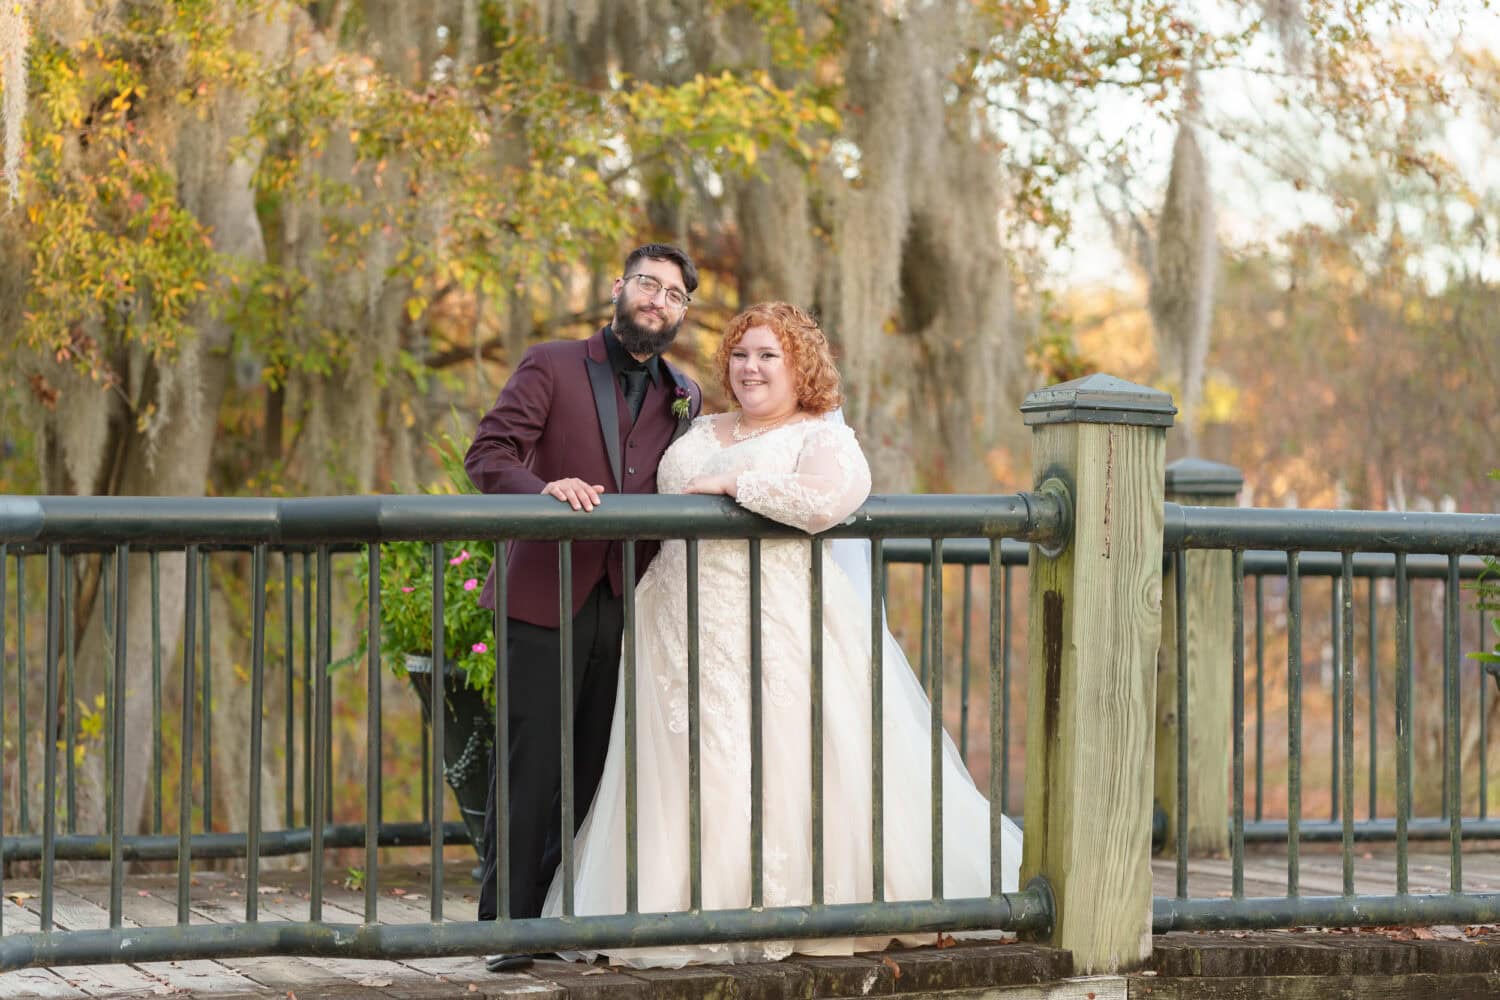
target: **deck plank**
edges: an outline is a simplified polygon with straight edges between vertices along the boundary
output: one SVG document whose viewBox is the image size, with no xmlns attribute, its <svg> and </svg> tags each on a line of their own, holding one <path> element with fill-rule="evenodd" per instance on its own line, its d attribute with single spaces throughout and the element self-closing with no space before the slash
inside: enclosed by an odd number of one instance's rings
<svg viewBox="0 0 1500 1000">
<path fill-rule="evenodd" d="M 357 989 L 359 983 L 304 958 L 285 956 L 219 959 L 218 964 L 243 979 L 236 992 L 263 992 L 269 989 L 281 994 L 294 990 Z M 123 900 L 126 918 L 139 926 L 172 926 L 177 920 L 176 881 L 174 876 L 136 876 L 130 880 Z M 226 906 L 214 902 L 224 889 L 209 875 L 195 875 L 189 917 L 192 923 L 238 923 L 243 921 L 243 907 L 231 914 Z M 138 967 L 154 968 L 157 962 Z"/>
<path fill-rule="evenodd" d="M 100 994 L 87 989 L 82 978 L 75 984 L 70 974 L 82 968 L 70 966 L 47 969 L 27 969 L 0 974 L 0 997 L 81 997 Z M 5 910 L 4 928 L 6 935 L 32 933 L 40 931 L 39 915 L 25 904 L 34 901 L 26 897 L 36 889 L 7 878 L 5 885 L 6 898 L 0 900 L 0 904 Z"/>
</svg>

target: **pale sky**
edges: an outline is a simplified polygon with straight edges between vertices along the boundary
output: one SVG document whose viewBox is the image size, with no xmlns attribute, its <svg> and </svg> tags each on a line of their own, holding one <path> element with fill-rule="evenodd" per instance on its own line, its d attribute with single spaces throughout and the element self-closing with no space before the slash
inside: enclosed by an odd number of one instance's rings
<svg viewBox="0 0 1500 1000">
<path fill-rule="evenodd" d="M 1307 222 L 1332 222 L 1334 218 L 1328 202 L 1315 192 L 1300 193 L 1274 177 L 1265 165 L 1218 136 L 1200 130 L 1199 139 L 1210 166 L 1220 241 L 1230 247 L 1273 242 L 1278 235 Z M 1073 211 L 1073 234 L 1067 245 L 1048 255 L 1048 268 L 1058 285 L 1102 285 L 1126 289 L 1135 287 L 1138 275 L 1115 246 L 1107 224 L 1095 201 L 1096 176 L 1063 180 L 1058 192 Z M 1174 126 L 1143 110 L 1133 95 L 1104 95 L 1090 117 L 1090 125 L 1109 143 L 1126 143 L 1136 170 L 1129 187 L 1150 213 L 1158 212 L 1168 176 Z M 1500 165 L 1493 139 L 1477 124 L 1479 108 L 1459 94 L 1460 112 L 1440 149 L 1477 190 L 1500 192 Z M 1271 125 L 1288 120 L 1287 113 L 1273 107 L 1274 88 L 1263 78 L 1244 73 L 1218 72 L 1203 80 L 1205 103 L 1220 116 L 1261 118 Z M 1464 45 L 1500 54 L 1500 12 L 1467 12 L 1461 21 L 1445 13 L 1428 18 L 1424 33 L 1441 52 L 1460 36 Z M 1330 160 L 1345 154 L 1331 144 L 1312 139 L 1294 152 Z M 1485 272 L 1500 280 L 1499 258 L 1482 262 Z"/>
</svg>

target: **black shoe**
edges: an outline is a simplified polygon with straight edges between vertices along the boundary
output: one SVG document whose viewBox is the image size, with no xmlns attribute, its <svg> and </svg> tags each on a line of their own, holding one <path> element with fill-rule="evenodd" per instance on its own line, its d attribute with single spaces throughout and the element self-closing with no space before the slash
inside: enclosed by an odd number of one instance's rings
<svg viewBox="0 0 1500 1000">
<path fill-rule="evenodd" d="M 534 965 L 535 957 L 530 954 L 496 954 L 485 957 L 485 964 L 488 971 L 493 972 L 514 972 L 524 970 Z"/>
</svg>

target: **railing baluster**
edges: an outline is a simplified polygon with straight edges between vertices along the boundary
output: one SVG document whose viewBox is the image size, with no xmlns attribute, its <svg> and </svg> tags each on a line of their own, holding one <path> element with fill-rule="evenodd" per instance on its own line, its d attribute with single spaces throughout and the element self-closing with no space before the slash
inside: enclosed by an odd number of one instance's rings
<svg viewBox="0 0 1500 1000">
<path fill-rule="evenodd" d="M 1448 794 L 1448 814 L 1450 825 L 1450 891 L 1455 894 L 1462 892 L 1462 777 L 1460 756 L 1462 734 L 1459 696 L 1461 681 L 1459 657 L 1459 595 L 1460 589 L 1459 556 L 1449 554 L 1447 577 L 1445 585 L 1445 633 L 1444 656 L 1447 681 L 1445 688 L 1445 771 Z"/>
<path fill-rule="evenodd" d="M 1367 657 L 1369 769 L 1368 779 L 1369 789 L 1368 815 L 1371 820 L 1377 819 L 1378 810 L 1378 660 L 1377 615 L 1378 600 L 1377 579 L 1372 575 L 1368 580 L 1366 633 L 1367 639 Z"/>
<path fill-rule="evenodd" d="M 1255 598 L 1256 720 L 1255 785 L 1255 800 L 1254 815 L 1257 822 L 1263 820 L 1264 790 L 1265 706 L 1265 635 L 1264 576 L 1258 573 L 1255 578 Z"/>
<path fill-rule="evenodd" d="M 929 627 L 931 620 L 931 603 L 933 564 L 929 561 L 923 565 L 921 589 L 921 625 L 922 631 L 919 660 L 921 685 L 931 695 L 931 674 L 932 668 L 930 652 L 931 642 Z"/>
<path fill-rule="evenodd" d="M 1340 580 L 1334 577 L 1330 582 L 1330 642 L 1332 657 L 1330 675 L 1331 679 L 1330 718 L 1330 821 L 1337 821 L 1339 817 L 1341 766 L 1340 749 L 1341 745 L 1342 663 L 1342 636 Z"/>
<path fill-rule="evenodd" d="M 962 568 L 963 583 L 962 598 L 961 639 L 960 740 L 959 747 L 961 756 L 967 765 L 968 755 L 971 638 L 972 573 L 972 565 L 964 564 Z"/>
<path fill-rule="evenodd" d="M 1447 654 L 1449 622 L 1447 608 L 1449 597 L 1448 581 L 1443 581 L 1443 616 L 1442 620 L 1443 654 L 1441 665 L 1440 698 L 1441 721 L 1440 726 L 1441 749 L 1440 756 L 1440 769 L 1441 777 L 1439 817 L 1447 820 L 1450 815 L 1450 801 L 1453 792 L 1450 786 L 1448 761 L 1451 748 L 1450 740 L 1452 721 L 1449 714 L 1450 704 L 1448 693 L 1454 670 L 1453 662 Z"/>
<path fill-rule="evenodd" d="M 496 915 L 502 922 L 511 920 L 509 864 L 510 857 L 508 723 L 509 699 L 508 608 L 508 544 L 501 540 L 495 542 L 495 556 L 492 564 L 495 584 L 494 632 L 496 665 L 494 681 L 495 697 L 495 725 L 493 751 L 495 785 L 496 890 Z"/>
<path fill-rule="evenodd" d="M 75 748 L 77 729 L 75 679 L 75 618 L 73 604 L 73 556 L 65 555 L 63 561 L 63 579 L 61 599 L 62 613 L 62 636 L 64 656 L 64 746 L 65 794 L 67 820 L 66 829 L 69 834 L 76 833 L 77 795 Z M 159 753 L 161 727 L 158 719 L 154 728 L 157 738 L 153 745 Z"/>
<path fill-rule="evenodd" d="M 1187 644 L 1186 573 L 1188 560 L 1184 551 L 1180 550 L 1173 555 L 1174 564 L 1175 656 L 1177 732 L 1176 737 L 1176 799 L 1175 808 L 1176 830 L 1176 892 L 1178 898 L 1186 899 L 1188 894 L 1188 828 L 1189 810 L 1188 795 L 1189 697 Z"/>
<path fill-rule="evenodd" d="M 1300 553 L 1291 550 L 1287 553 L 1288 565 L 1288 786 L 1288 897 L 1299 896 L 1299 846 L 1301 807 L 1300 801 L 1301 743 L 1302 641 L 1302 592 L 1299 561 Z"/>
<path fill-rule="evenodd" d="M 702 881 L 702 811 L 701 732 L 699 567 L 698 539 L 685 539 L 686 559 L 688 711 L 689 795 L 689 854 L 690 910 L 697 913 L 703 908 Z"/>
<path fill-rule="evenodd" d="M 626 912 L 632 914 L 639 912 L 638 741 L 637 732 L 638 693 L 636 687 L 636 662 L 635 540 L 628 539 L 623 542 L 622 555 L 623 601 L 622 657 L 625 731 L 626 865 Z"/>
<path fill-rule="evenodd" d="M 152 744 L 153 824 L 153 832 L 160 834 L 163 826 L 163 719 L 162 686 L 163 657 L 161 635 L 160 577 L 159 554 L 154 548 L 149 555 L 149 566 L 151 601 L 152 705 L 153 738 Z"/>
<path fill-rule="evenodd" d="M 40 927 L 45 932 L 53 929 L 55 878 L 57 740 L 55 736 L 57 721 L 58 662 L 59 658 L 61 566 L 59 546 L 51 543 L 46 550 L 46 578 L 44 691 L 44 713 L 42 721 L 43 765 L 43 810 Z M 120 770 L 120 765 L 112 761 L 111 776 Z"/>
<path fill-rule="evenodd" d="M 202 702 L 201 706 L 203 746 L 202 784 L 203 788 L 202 813 L 202 830 L 206 833 L 213 833 L 213 805 L 212 782 L 213 763 L 212 720 L 212 608 L 211 565 L 210 553 L 205 550 L 201 552 L 202 564 L 200 583 L 202 590 L 202 653 Z"/>
<path fill-rule="evenodd" d="M 381 585 L 382 564 L 380 543 L 372 542 L 367 544 L 366 648 L 367 694 L 366 719 L 367 753 L 366 770 L 364 905 L 365 923 L 375 923 L 378 919 L 378 840 L 383 811 L 382 780 L 383 748 L 381 665 Z"/>
<path fill-rule="evenodd" d="M 943 613 L 943 554 L 941 537 L 932 541 L 930 571 L 928 579 L 930 592 L 924 629 L 930 637 L 931 659 L 930 781 L 931 797 L 931 863 L 932 899 L 944 899 L 943 788 L 943 702 L 944 680 Z"/>
<path fill-rule="evenodd" d="M 312 611 L 313 583 L 312 552 L 303 552 L 302 565 L 303 574 L 302 605 L 303 701 L 302 737 L 303 755 L 303 814 L 305 822 L 311 827 L 313 823 L 312 797 L 314 793 L 313 780 L 313 701 L 315 686 L 313 671 L 313 638 L 314 624 Z"/>
<path fill-rule="evenodd" d="M 1338 666 L 1342 676 L 1341 690 L 1343 695 L 1340 705 L 1343 724 L 1341 751 L 1344 776 L 1342 809 L 1343 831 L 1343 889 L 1346 897 L 1354 894 L 1353 840 L 1354 824 L 1354 683 L 1353 553 L 1346 549 L 1342 554 L 1341 599 L 1341 656 Z"/>
<path fill-rule="evenodd" d="M 872 874 L 872 901 L 879 903 L 885 899 L 884 870 L 883 694 L 884 690 L 884 602 L 886 574 L 883 553 L 883 539 L 874 536 L 871 540 L 871 690 Z"/>
<path fill-rule="evenodd" d="M 27 749 L 29 741 L 27 685 L 26 586 L 26 563 L 23 556 L 18 555 L 16 562 L 16 603 L 18 740 L 17 744 L 18 804 L 18 832 L 31 832 L 28 797 L 31 786 L 29 778 Z M 105 577 L 105 652 L 109 655 L 110 646 L 108 633 L 110 614 L 109 582 Z"/>
<path fill-rule="evenodd" d="M 283 641 L 282 660 L 284 671 L 284 770 L 285 774 L 284 795 L 285 826 L 289 828 L 295 826 L 296 818 L 295 776 L 296 770 L 295 715 L 294 598 L 294 558 L 291 552 L 282 552 L 283 582 Z"/>
<path fill-rule="evenodd" d="M 1481 821 L 1487 819 L 1488 777 L 1488 747 L 1487 706 L 1489 686 L 1488 679 L 1483 663 L 1477 663 L 1476 668 L 1479 688 L 1477 701 L 1478 713 L 1478 786 L 1478 817 Z M 1483 604 L 1480 601 L 1477 611 L 1477 646 L 1482 649 L 1485 643 L 1487 620 Z"/>
<path fill-rule="evenodd" d="M 1002 813 L 1008 811 L 1010 804 L 1010 713 L 1011 707 L 1010 680 L 1012 613 L 1012 568 L 1004 565 L 1002 571 L 1004 586 L 1003 599 L 1001 685 L 1001 710 L 1003 738 L 1001 744 L 1001 789 L 1000 800 Z"/>
<path fill-rule="evenodd" d="M 1397 776 L 1396 799 L 1396 838 L 1397 850 L 1396 871 L 1397 895 L 1408 894 L 1408 825 L 1410 814 L 1411 759 L 1409 753 L 1411 741 L 1410 693 L 1409 682 L 1411 669 L 1410 622 L 1410 588 L 1406 570 L 1406 552 L 1396 552 L 1396 640 L 1397 670 L 1395 682 L 1396 712 L 1396 772 Z"/>
<path fill-rule="evenodd" d="M 823 636 L 823 541 L 815 536 L 810 542 L 810 731 L 811 797 L 810 806 L 812 902 L 815 906 L 825 903 L 824 869 L 823 766 L 823 677 L 824 659 Z"/>
<path fill-rule="evenodd" d="M 258 918 L 259 872 L 260 864 L 261 802 L 263 750 L 264 660 L 266 602 L 266 546 L 258 543 L 252 550 L 251 583 L 251 696 L 249 716 L 250 741 L 249 800 L 247 833 L 246 908 L 246 921 L 253 924 Z"/>
<path fill-rule="evenodd" d="M 1232 826 L 1231 831 L 1232 899 L 1244 899 L 1244 834 L 1245 812 L 1244 777 L 1245 670 L 1244 589 L 1244 550 L 1235 548 L 1232 559 L 1232 619 L 1234 632 L 1232 642 L 1233 697 L 1232 748 Z M 1257 600 L 1257 618 L 1260 609 Z"/>
<path fill-rule="evenodd" d="M 431 542 L 429 553 L 432 568 L 431 621 L 432 662 L 429 699 L 430 771 L 429 845 L 430 849 L 429 896 L 429 912 L 432 923 L 441 922 L 443 914 L 442 886 L 443 866 L 445 786 L 445 769 L 444 765 L 446 684 L 448 669 L 445 628 L 445 578 L 448 567 L 443 542 Z M 571 634 L 565 618 L 560 633 L 567 638 Z"/>
<path fill-rule="evenodd" d="M 764 783 L 762 681 L 763 677 L 762 582 L 761 539 L 752 537 L 749 541 L 750 660 L 749 666 L 750 826 L 751 908 L 764 906 Z"/>
<path fill-rule="evenodd" d="M 5 700 L 6 630 L 6 613 L 8 602 L 7 580 L 8 570 L 8 545 L 0 541 L 0 769 L 3 769 L 6 740 L 6 724 L 8 717 Z M 0 934 L 4 933 L 3 885 L 5 868 L 3 854 L 5 823 L 5 789 L 0 785 Z"/>
<path fill-rule="evenodd" d="M 313 679 L 315 708 L 308 721 L 313 737 L 311 760 L 311 838 L 309 919 L 316 922 L 322 919 L 325 826 L 328 820 L 326 779 L 328 774 L 325 764 L 331 753 L 326 730 L 322 723 L 331 702 L 328 669 L 331 658 L 330 642 L 331 558 L 328 544 L 319 544 L 317 548 L 317 568 L 316 669 Z M 433 667 L 435 675 L 440 667 L 440 662 Z"/>
<path fill-rule="evenodd" d="M 115 589 L 112 551 L 100 554 L 100 567 L 103 608 L 102 628 L 104 667 L 104 689 L 99 696 L 99 704 L 103 705 L 111 689 L 115 662 L 114 632 L 115 622 Z M 25 693 L 24 688 L 21 693 L 20 711 L 23 755 L 21 759 L 23 780 L 22 787 L 29 787 L 25 781 L 25 760 L 24 751 L 27 726 Z M 104 784 L 104 813 L 106 820 L 111 813 L 111 798 L 113 787 L 109 779 L 112 762 L 106 762 Z M 104 746 L 113 746 L 112 726 L 114 721 L 112 714 L 105 705 L 102 712 Z M 27 825 L 25 821 L 25 810 L 26 800 L 23 795 L 22 804 L 23 826 Z"/>
<path fill-rule="evenodd" d="M 110 782 L 111 786 L 109 823 L 111 851 L 110 894 L 109 910 L 111 929 L 119 929 L 123 923 L 124 839 L 124 776 L 127 764 L 126 751 L 126 697 L 128 670 L 128 619 L 129 546 L 121 543 L 116 549 L 114 560 L 116 580 L 114 647 L 112 687 L 109 703 L 112 725 Z M 49 713 L 48 722 L 49 728 L 56 714 Z M 48 733 L 49 750 L 54 746 Z"/>
<path fill-rule="evenodd" d="M 575 900 L 573 844 L 574 834 L 574 816 L 573 659 L 572 550 L 570 541 L 564 540 L 558 544 L 559 572 L 559 710 L 561 802 L 560 833 L 563 916 L 573 917 Z M 434 753 L 439 752 L 439 745 L 434 743 Z"/>
<path fill-rule="evenodd" d="M 1002 875 L 1003 869 L 1002 849 L 1005 794 L 1002 776 L 1004 765 L 1003 745 L 1007 736 L 1003 729 L 1001 702 L 1005 679 L 1003 665 L 1003 651 L 1005 639 L 995 624 L 1001 616 L 1001 582 L 1003 574 L 1001 540 L 993 537 L 989 544 L 988 578 L 989 588 L 989 717 L 990 769 L 989 792 L 990 894 L 992 898 L 1000 896 L 1003 889 Z"/>
<path fill-rule="evenodd" d="M 1415 708 L 1415 685 L 1418 673 L 1422 670 L 1422 661 L 1417 659 L 1415 642 L 1417 631 L 1416 613 L 1409 597 L 1408 606 L 1409 612 L 1406 648 L 1409 668 L 1405 679 L 1406 693 L 1406 702 L 1410 715 L 1408 721 L 1408 730 L 1410 737 L 1407 748 L 1408 774 L 1414 778 L 1416 758 Z M 1409 816 L 1415 816 L 1415 785 L 1409 783 L 1406 796 Z M 1410 587 L 1411 580 L 1407 580 Z"/>
<path fill-rule="evenodd" d="M 180 776 L 178 787 L 179 805 L 177 911 L 177 924 L 185 927 L 189 922 L 191 863 L 191 844 L 194 730 L 194 703 L 196 696 L 195 670 L 199 555 L 197 544 L 189 544 L 185 554 L 184 604 L 184 629 L 181 695 Z"/>
</svg>

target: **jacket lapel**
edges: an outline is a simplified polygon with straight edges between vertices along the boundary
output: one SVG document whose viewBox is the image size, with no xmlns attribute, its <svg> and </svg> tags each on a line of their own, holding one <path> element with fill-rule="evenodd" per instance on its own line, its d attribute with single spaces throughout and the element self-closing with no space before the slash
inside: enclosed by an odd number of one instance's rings
<svg viewBox="0 0 1500 1000">
<path fill-rule="evenodd" d="M 622 462 L 620 444 L 620 432 L 614 379 L 609 362 L 585 358 L 588 373 L 602 433 L 608 456 L 616 490 L 623 490 Z"/>
</svg>

